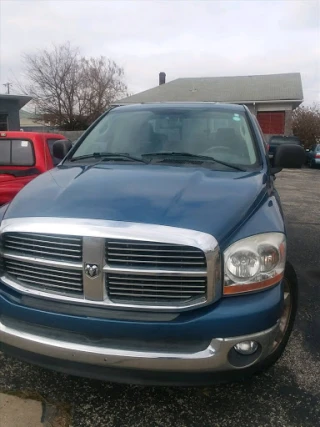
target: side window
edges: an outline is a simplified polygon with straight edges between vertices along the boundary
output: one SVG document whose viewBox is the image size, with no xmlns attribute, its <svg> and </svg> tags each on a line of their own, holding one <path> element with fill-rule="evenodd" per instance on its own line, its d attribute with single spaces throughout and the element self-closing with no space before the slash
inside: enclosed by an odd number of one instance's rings
<svg viewBox="0 0 320 427">
<path fill-rule="evenodd" d="M 57 140 L 58 139 L 52 138 L 47 138 L 47 144 L 51 155 L 53 155 L 53 146 L 54 144 Z"/>
<path fill-rule="evenodd" d="M 15 140 L 0 140 L 0 164 L 8 166 L 33 166 L 35 162 L 33 146 L 31 141 L 27 140 L 13 139 Z"/>
</svg>

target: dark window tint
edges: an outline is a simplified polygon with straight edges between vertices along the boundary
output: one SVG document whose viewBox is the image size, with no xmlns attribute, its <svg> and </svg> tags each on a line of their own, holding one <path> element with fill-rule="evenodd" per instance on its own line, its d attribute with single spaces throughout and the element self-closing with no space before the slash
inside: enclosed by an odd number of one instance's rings
<svg viewBox="0 0 320 427">
<path fill-rule="evenodd" d="M 0 114 L 0 131 L 6 131 L 8 126 L 7 125 L 7 114 Z"/>
<path fill-rule="evenodd" d="M 4 165 L 8 164 L 9 165 L 11 161 L 11 141 L 9 140 L 0 140 L 0 164 Z"/>
<path fill-rule="evenodd" d="M 54 143 L 58 140 L 57 139 L 51 138 L 49 139 L 47 139 L 47 144 L 50 151 L 51 155 L 53 155 L 53 147 Z"/>
<path fill-rule="evenodd" d="M 32 166 L 35 162 L 33 149 L 32 142 L 28 140 L 20 140 L 0 140 L 0 165 L 28 166 Z"/>
<path fill-rule="evenodd" d="M 272 144 L 272 143 L 279 144 L 298 144 L 300 145 L 301 143 L 299 139 L 299 138 L 292 136 L 293 137 L 279 136 L 273 136 L 275 137 L 271 137 L 269 142 Z"/>
</svg>

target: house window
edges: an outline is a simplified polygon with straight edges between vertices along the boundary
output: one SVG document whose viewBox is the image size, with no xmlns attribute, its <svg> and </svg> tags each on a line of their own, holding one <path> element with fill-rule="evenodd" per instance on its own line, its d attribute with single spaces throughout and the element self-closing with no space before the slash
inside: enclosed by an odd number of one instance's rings
<svg viewBox="0 0 320 427">
<path fill-rule="evenodd" d="M 278 135 L 282 135 L 284 134 L 285 126 L 285 112 L 258 112 L 257 114 L 257 118 L 261 128 L 264 134 L 271 135 L 269 134 Z"/>
<path fill-rule="evenodd" d="M 0 114 L 0 131 L 7 131 L 8 129 L 7 118 L 8 118 L 7 114 Z"/>
</svg>

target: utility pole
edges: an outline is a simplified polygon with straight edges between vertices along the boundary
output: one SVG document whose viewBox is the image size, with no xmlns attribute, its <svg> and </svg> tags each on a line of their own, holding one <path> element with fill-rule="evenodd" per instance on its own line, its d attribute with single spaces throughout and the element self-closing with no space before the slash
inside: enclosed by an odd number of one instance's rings
<svg viewBox="0 0 320 427">
<path fill-rule="evenodd" d="M 12 85 L 13 84 L 8 82 L 2 85 L 5 86 L 7 89 L 7 94 L 10 94 L 10 88 Z"/>
</svg>

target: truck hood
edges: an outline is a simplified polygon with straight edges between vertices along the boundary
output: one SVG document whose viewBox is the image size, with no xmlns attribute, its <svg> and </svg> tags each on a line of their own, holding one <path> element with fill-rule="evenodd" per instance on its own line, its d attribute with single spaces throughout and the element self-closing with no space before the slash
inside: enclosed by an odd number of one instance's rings
<svg viewBox="0 0 320 427">
<path fill-rule="evenodd" d="M 192 229 L 212 234 L 219 240 L 236 227 L 252 212 L 267 194 L 265 173 L 213 171 L 203 168 L 155 165 L 119 165 L 101 164 L 94 166 L 75 166 L 69 167 L 61 166 L 42 175 L 35 179 L 18 194 L 8 208 L 5 218 L 33 217 L 61 217 L 89 219 L 103 219 L 165 225 Z"/>
</svg>

